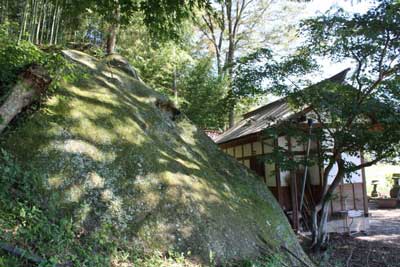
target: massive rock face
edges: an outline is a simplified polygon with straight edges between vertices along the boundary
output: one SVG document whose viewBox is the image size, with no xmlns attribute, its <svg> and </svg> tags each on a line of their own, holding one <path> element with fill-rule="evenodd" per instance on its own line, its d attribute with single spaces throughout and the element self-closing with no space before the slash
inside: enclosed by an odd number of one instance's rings
<svg viewBox="0 0 400 267">
<path fill-rule="evenodd" d="M 225 154 L 200 130 L 181 114 L 164 98 L 133 77 L 129 68 L 121 67 L 121 60 L 116 64 L 101 61 L 77 51 L 69 50 L 63 54 L 77 65 L 80 78 L 73 82 L 65 82 L 60 90 L 46 102 L 45 107 L 20 127 L 1 136 L 1 146 L 15 157 L 24 169 L 40 173 L 47 192 L 41 197 L 54 204 L 50 206 L 58 216 L 70 217 L 79 233 L 88 236 L 101 232 L 106 228 L 113 230 L 106 232 L 110 240 L 147 252 L 171 250 L 189 252 L 190 256 L 204 263 L 210 260 L 219 263 L 268 255 L 275 255 L 288 266 L 302 265 L 280 246 L 285 247 L 302 259 L 307 260 L 278 204 L 262 182 L 247 169 Z"/>
</svg>

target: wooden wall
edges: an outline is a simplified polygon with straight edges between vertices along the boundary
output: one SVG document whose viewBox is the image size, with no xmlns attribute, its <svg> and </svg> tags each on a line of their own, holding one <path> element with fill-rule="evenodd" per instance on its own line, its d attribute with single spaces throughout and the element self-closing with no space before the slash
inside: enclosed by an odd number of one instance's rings
<svg viewBox="0 0 400 267">
<path fill-rule="evenodd" d="M 290 172 L 280 170 L 278 165 L 272 164 L 265 164 L 262 160 L 263 155 L 271 152 L 274 146 L 280 146 L 288 149 L 288 140 L 283 136 L 276 141 L 270 140 L 264 140 L 258 135 L 252 135 L 220 145 L 220 147 L 225 153 L 237 159 L 241 163 L 252 170 L 263 179 L 267 186 L 277 199 L 284 210 L 288 211 L 292 210 L 293 203 L 291 195 L 290 184 Z M 331 202 L 331 214 L 340 211 L 356 209 L 357 210 L 363 210 L 367 214 L 366 205 L 366 199 L 362 181 L 355 183 L 344 183 L 337 188 L 334 194 L 334 198 Z M 318 201 L 321 193 L 322 171 L 317 165 L 308 168 L 311 178 L 311 184 L 307 191 L 314 202 Z M 296 155 L 296 157 L 301 157 L 305 155 L 306 145 L 298 143 L 293 138 L 290 141 L 292 150 Z M 318 145 L 315 141 L 311 146 L 311 150 L 314 154 L 318 152 Z M 298 184 L 302 179 L 302 172 L 300 169 L 296 175 Z"/>
</svg>

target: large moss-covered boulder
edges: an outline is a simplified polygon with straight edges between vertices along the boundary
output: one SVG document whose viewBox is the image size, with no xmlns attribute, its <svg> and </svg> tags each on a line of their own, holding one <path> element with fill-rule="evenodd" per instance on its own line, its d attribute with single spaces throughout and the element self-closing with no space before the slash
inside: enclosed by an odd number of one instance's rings
<svg viewBox="0 0 400 267">
<path fill-rule="evenodd" d="M 117 64 L 101 61 L 77 51 L 64 51 L 65 56 L 76 65 L 80 78 L 72 81 L 64 81 L 57 93 L 50 97 L 42 108 L 15 129 L 10 130 L 1 137 L 0 144 L 7 153 L 13 157 L 22 170 L 39 175 L 44 188 L 39 196 L 47 213 L 52 214 L 54 222 L 68 217 L 72 225 L 72 236 L 83 246 L 90 240 L 102 239 L 98 246 L 91 244 L 85 253 L 102 254 L 102 242 L 113 243 L 115 253 L 132 249 L 146 253 L 179 251 L 201 263 L 223 263 L 266 256 L 275 259 L 287 266 L 302 265 L 283 246 L 303 260 L 308 261 L 279 206 L 264 184 L 246 168 L 224 153 L 199 129 L 173 107 L 167 100 L 133 77 L 127 67 L 123 67 L 120 59 Z M 73 255 L 73 246 L 66 246 L 66 253 L 57 257 L 74 258 L 74 262 L 79 262 L 79 255 Z M 44 256 L 52 250 L 42 251 L 39 246 L 35 251 Z"/>
</svg>

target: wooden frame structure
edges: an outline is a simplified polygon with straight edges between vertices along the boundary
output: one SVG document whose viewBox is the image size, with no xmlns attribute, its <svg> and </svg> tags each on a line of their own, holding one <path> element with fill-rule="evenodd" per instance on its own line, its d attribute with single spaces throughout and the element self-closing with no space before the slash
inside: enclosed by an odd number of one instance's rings
<svg viewBox="0 0 400 267">
<path fill-rule="evenodd" d="M 309 180 L 305 194 L 304 201 L 305 212 L 299 213 L 300 194 L 299 190 L 305 171 L 301 167 L 297 170 L 288 172 L 281 169 L 278 163 L 272 165 L 260 160 L 275 148 L 280 147 L 288 151 L 288 156 L 296 159 L 306 156 L 307 146 L 294 137 L 289 137 L 283 133 L 273 140 L 269 139 L 263 134 L 265 129 L 272 127 L 285 121 L 290 121 L 298 124 L 300 128 L 308 129 L 307 117 L 312 115 L 311 109 L 305 108 L 300 111 L 293 111 L 286 98 L 283 98 L 243 115 L 243 119 L 234 126 L 223 133 L 214 140 L 220 147 L 224 151 L 252 170 L 261 177 L 277 200 L 291 222 L 294 229 L 299 231 L 301 217 L 305 222 L 305 218 L 310 211 L 307 207 L 320 200 L 322 191 L 323 164 L 321 154 L 321 144 L 315 140 L 311 142 L 311 153 L 318 156 L 319 162 L 313 166 L 309 166 L 307 173 Z M 354 210 L 368 218 L 368 203 L 367 199 L 365 171 L 363 169 L 352 177 L 353 182 L 343 181 L 335 192 L 336 198 L 330 202 L 330 217 L 332 221 L 339 217 L 346 217 L 350 210 Z M 329 78 L 330 81 L 342 83 L 348 71 L 347 69 Z M 360 163 L 363 159 L 361 151 L 359 157 L 354 159 L 347 155 L 349 160 Z M 335 176 L 332 169 L 329 175 Z M 334 227 L 334 232 L 341 231 Z M 366 225 L 360 228 L 367 229 Z"/>
<path fill-rule="evenodd" d="M 289 173 L 280 170 L 279 164 L 263 166 L 262 158 L 275 147 L 282 144 L 283 140 L 286 141 L 288 150 L 296 156 L 305 156 L 305 150 L 297 146 L 293 149 L 293 141 L 284 136 L 274 140 L 265 140 L 261 133 L 254 134 L 220 144 L 218 145 L 224 152 L 233 157 L 260 176 L 263 180 L 289 218 L 294 230 L 300 230 L 299 198 L 300 194 L 300 183 L 302 179 L 303 170 L 301 169 L 297 172 L 293 171 Z M 368 203 L 366 189 L 366 180 L 364 168 L 361 172 L 361 182 L 351 183 L 342 183 L 335 192 L 336 198 L 330 202 L 330 218 L 334 219 L 341 215 L 344 211 L 353 210 L 362 210 L 365 217 L 368 216 Z M 312 167 L 311 181 L 309 187 L 308 198 L 311 198 L 315 202 L 320 199 L 322 190 L 322 182 L 323 170 L 316 165 Z M 313 147 L 317 148 L 312 152 L 320 154 L 320 144 L 317 143 Z M 284 180 L 282 176 L 285 176 Z"/>
</svg>

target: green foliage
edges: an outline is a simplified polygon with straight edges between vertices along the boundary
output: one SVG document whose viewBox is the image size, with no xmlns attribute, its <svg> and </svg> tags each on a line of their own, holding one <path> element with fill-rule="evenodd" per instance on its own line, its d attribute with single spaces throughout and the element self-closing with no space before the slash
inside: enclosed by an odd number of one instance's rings
<svg viewBox="0 0 400 267">
<path fill-rule="evenodd" d="M 0 161 L 0 200 L 0 241 L 9 243 L 32 252 L 44 258 L 48 261 L 44 266 L 53 266 L 53 263 L 62 262 L 75 264 L 79 266 L 106 266 L 109 260 L 109 256 L 116 246 L 101 232 L 97 232 L 94 236 L 87 239 L 77 239 L 78 232 L 73 223 L 72 219 L 59 213 L 55 208 L 57 205 L 47 192 L 46 186 L 43 182 L 41 174 L 22 170 L 22 169 L 6 151 L 1 150 Z M 0 261 L 6 262 L 13 261 L 13 259 L 0 257 Z M 92 255 L 91 249 L 98 249 L 97 255 Z M 108 231 L 106 227 L 102 231 Z M 18 243 L 14 242 L 18 239 Z M 15 266 L 21 266 L 17 264 Z"/>
<path fill-rule="evenodd" d="M 327 211 L 319 208 L 329 202 L 334 191 L 343 178 L 364 167 L 370 166 L 384 160 L 398 160 L 400 153 L 400 112 L 399 108 L 400 98 L 400 32 L 398 26 L 400 19 L 400 3 L 396 1 L 380 1 L 377 5 L 364 14 L 348 14 L 341 10 L 304 21 L 300 33 L 307 38 L 304 43 L 293 55 L 276 60 L 269 50 L 262 50 L 252 56 L 246 64 L 240 82 L 259 89 L 266 85 L 268 91 L 284 97 L 291 105 L 294 111 L 302 111 L 308 108 L 309 116 L 317 125 L 313 131 L 313 138 L 321 143 L 321 162 L 325 162 L 323 179 L 324 193 L 320 202 L 316 204 L 315 211 L 323 218 Z M 322 67 L 317 64 L 320 58 L 334 62 L 349 62 L 353 67 L 347 79 L 348 69 L 333 77 L 310 86 L 311 82 L 306 78 Z M 273 130 L 277 134 L 284 133 L 304 141 L 304 127 L 298 127 L 299 121 L 294 118 L 285 123 L 278 124 Z M 274 152 L 275 160 L 282 166 L 286 165 L 290 168 L 295 168 L 290 157 L 281 156 L 290 153 L 285 149 L 279 148 Z M 325 240 L 324 219 L 319 219 L 312 226 L 318 225 L 320 231 L 315 236 L 314 244 L 322 245 Z M 371 156 L 364 162 L 356 163 L 348 159 L 347 155 L 360 158 L 360 151 Z M 335 164 L 338 170 L 332 183 L 328 185 L 328 175 Z M 314 228 L 314 234 L 319 229 Z"/>
<path fill-rule="evenodd" d="M 182 79 L 182 85 L 181 83 L 183 102 L 181 106 L 183 111 L 194 123 L 200 127 L 210 129 L 222 129 L 227 121 L 227 106 L 225 101 L 226 81 L 216 75 L 212 68 L 212 63 L 210 59 L 206 58 L 198 61 L 192 68 L 187 71 Z"/>
<path fill-rule="evenodd" d="M 121 43 L 123 49 L 120 49 L 122 55 L 128 59 L 137 70 L 141 79 L 147 84 L 159 92 L 169 96 L 173 95 L 173 88 L 174 71 L 175 73 L 178 84 L 181 75 L 180 73 L 184 71 L 185 65 L 192 61 L 191 55 L 184 49 L 179 48 L 176 44 L 168 43 L 156 46 L 153 46 L 146 43 L 146 36 L 136 38 L 136 40 L 128 39 L 124 39 Z M 129 35 L 130 31 L 125 34 Z"/>
<path fill-rule="evenodd" d="M 42 52 L 35 46 L 30 43 L 26 42 L 22 42 L 18 45 L 16 45 L 16 41 L 10 36 L 5 28 L 7 25 L 0 25 L 0 66 L 1 70 L 0 75 L 0 103 L 7 93 L 10 87 L 16 80 L 20 71 L 29 64 L 36 63 L 40 62 L 43 56 Z"/>
<path fill-rule="evenodd" d="M 78 72 L 74 69 L 72 64 L 66 61 L 61 54 L 60 49 L 55 47 L 46 52 L 44 52 L 30 42 L 24 41 L 17 43 L 7 32 L 4 28 L 0 27 L 0 67 L 2 71 L 0 73 L 0 103 L 6 98 L 10 88 L 14 85 L 17 80 L 19 75 L 23 69 L 32 64 L 36 64 L 41 65 L 45 68 L 52 79 L 52 82 L 46 94 L 49 95 L 54 92 L 59 85 L 62 79 L 70 79 L 77 75 Z"/>
<path fill-rule="evenodd" d="M 219 129 L 223 128 L 226 121 L 227 113 L 227 100 L 226 98 L 227 84 L 226 80 L 216 74 L 213 68 L 213 63 L 211 59 L 207 57 L 196 59 L 192 52 L 193 48 L 189 36 L 178 45 L 172 42 L 160 43 L 157 44 L 151 43 L 151 37 L 147 32 L 143 24 L 136 22 L 137 27 L 124 30 L 121 34 L 119 42 L 120 46 L 118 50 L 122 55 L 126 57 L 138 72 L 141 79 L 148 85 L 160 92 L 170 97 L 174 97 L 173 84 L 175 80 L 180 108 L 194 123 L 203 128 L 214 129 Z M 186 33 L 189 35 L 190 25 L 187 25 Z"/>
<path fill-rule="evenodd" d="M 301 32 L 308 37 L 304 44 L 295 54 L 280 61 L 274 60 L 273 56 L 269 50 L 260 51 L 251 58 L 244 72 L 242 82 L 261 90 L 262 85 L 267 85 L 269 91 L 287 98 L 295 110 L 300 110 L 306 106 L 311 106 L 315 119 L 322 127 L 314 132 L 323 143 L 326 158 L 331 158 L 331 148 L 335 146 L 335 153 L 340 154 L 345 152 L 355 156 L 361 151 L 369 153 L 372 159 L 371 164 L 383 159 L 394 158 L 398 155 L 399 125 L 399 114 L 398 105 L 400 101 L 399 94 L 400 72 L 399 51 L 400 47 L 398 25 L 400 18 L 400 5 L 393 1 L 384 1 L 364 14 L 356 14 L 352 16 L 340 10 L 335 13 L 304 21 Z M 305 77 L 319 68 L 317 61 L 317 57 L 325 57 L 335 62 L 350 60 L 354 67 L 350 77 L 344 84 L 340 81 L 326 80 L 308 87 L 312 83 Z M 342 162 L 346 173 L 350 173 L 358 168 L 349 162 Z M 284 125 L 279 131 L 287 131 L 290 127 L 294 132 L 293 125 Z M 300 137 L 301 131 L 297 131 Z M 255 67 L 250 67 L 254 63 Z"/>
<path fill-rule="evenodd" d="M 101 61 L 79 52 L 68 51 L 70 56 L 78 60 L 88 73 L 85 77 L 72 83 L 67 82 L 27 121 L 12 132 L 8 132 L 1 136 L 0 144 L 16 157 L 7 156 L 0 166 L 9 166 L 7 172 L 0 173 L 0 179 L 5 179 L 3 184 L 15 184 L 5 189 L 9 192 L 20 187 L 20 198 L 4 195 L 10 208 L 0 207 L 1 238 L 56 263 L 72 262 L 72 266 L 122 266 L 126 265 L 153 266 L 146 263 L 152 260 L 154 266 L 167 266 L 177 262 L 181 264 L 189 249 L 194 255 L 208 261 L 209 244 L 218 244 L 211 248 L 219 261 L 252 252 L 248 246 L 260 235 L 264 236 L 270 245 L 276 247 L 283 242 L 304 257 L 286 221 L 273 198 L 258 179 L 220 151 L 201 131 L 184 118 L 173 123 L 153 104 L 155 100 L 164 98 L 124 72 L 120 67 L 107 66 Z M 32 194 L 17 183 L 19 179 L 24 185 L 26 179 L 31 179 Z M 162 255 L 143 256 L 141 252 L 143 247 L 148 251 L 163 251 Z M 184 256 L 166 256 L 169 251 L 186 252 Z M 25 195 L 30 201 L 21 207 L 16 200 L 24 204 Z M 173 231 L 163 228 L 164 224 L 173 227 Z M 248 236 L 249 243 L 244 243 L 243 236 Z M 226 163 L 229 172 L 221 171 Z M 177 237 L 172 239 L 163 238 L 167 235 Z M 199 208 L 205 209 L 203 213 L 196 212 Z M 208 224 L 203 223 L 209 218 L 213 218 Z M 286 263 L 288 257 L 281 253 Z M 244 250 L 243 254 L 235 252 Z"/>
</svg>

